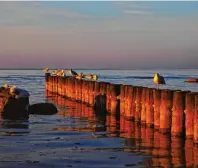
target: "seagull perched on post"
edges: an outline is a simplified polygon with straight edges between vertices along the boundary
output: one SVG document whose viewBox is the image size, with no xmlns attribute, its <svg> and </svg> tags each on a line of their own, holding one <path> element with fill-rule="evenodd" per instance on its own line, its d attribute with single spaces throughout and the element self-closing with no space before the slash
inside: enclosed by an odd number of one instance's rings
<svg viewBox="0 0 198 168">
<path fill-rule="evenodd" d="M 73 76 L 77 76 L 78 74 L 78 73 L 71 69 L 70 68 L 69 73 Z"/>
<path fill-rule="evenodd" d="M 160 84 L 166 84 L 163 76 L 159 75 L 159 73 L 155 73 L 154 76 L 153 80 L 155 84 L 159 85 Z"/>
<path fill-rule="evenodd" d="M 49 69 L 50 68 L 47 68 L 43 69 L 43 72 L 48 73 Z"/>
</svg>

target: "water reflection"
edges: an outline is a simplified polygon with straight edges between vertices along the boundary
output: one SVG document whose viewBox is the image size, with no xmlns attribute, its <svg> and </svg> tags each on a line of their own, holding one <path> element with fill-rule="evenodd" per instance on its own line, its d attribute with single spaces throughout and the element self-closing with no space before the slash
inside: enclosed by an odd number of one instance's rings
<svg viewBox="0 0 198 168">
<path fill-rule="evenodd" d="M 123 148 L 123 151 L 142 155 L 146 155 L 151 156 L 144 160 L 142 164 L 146 167 L 198 167 L 198 147 L 193 145 L 193 139 L 187 139 L 176 137 L 172 137 L 169 135 L 163 134 L 158 131 L 135 122 L 124 118 L 118 115 L 109 115 L 111 114 L 102 115 L 96 114 L 92 108 L 80 103 L 77 103 L 57 96 L 52 100 L 61 107 L 66 106 L 65 110 L 60 111 L 59 115 L 70 117 L 77 117 L 81 122 L 86 121 L 83 125 L 77 124 L 72 128 L 67 126 L 58 128 L 57 129 L 73 131 L 78 131 L 95 132 L 98 138 L 113 137 L 119 137 L 121 140 L 123 137 L 124 141 L 123 144 L 120 144 L 120 148 Z"/>
<path fill-rule="evenodd" d="M 1 135 L 14 136 L 19 136 L 24 134 L 29 133 L 29 124 L 27 120 L 1 120 L 0 123 L 0 133 Z"/>
</svg>

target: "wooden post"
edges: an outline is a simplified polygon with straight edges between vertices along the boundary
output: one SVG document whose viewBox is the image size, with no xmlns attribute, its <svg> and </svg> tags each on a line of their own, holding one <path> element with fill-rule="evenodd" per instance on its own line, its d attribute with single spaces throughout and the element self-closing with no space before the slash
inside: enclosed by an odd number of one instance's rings
<svg viewBox="0 0 198 168">
<path fill-rule="evenodd" d="M 48 90 L 50 77 L 50 73 L 45 73 L 45 89 Z"/>
<path fill-rule="evenodd" d="M 195 95 L 198 93 L 191 93 L 193 92 L 189 93 L 186 96 L 185 106 L 186 106 L 185 110 L 186 118 L 185 116 L 186 120 L 185 124 L 186 128 L 186 138 L 193 138 L 194 125 L 194 121 L 195 105 Z"/>
<path fill-rule="evenodd" d="M 150 89 L 146 87 L 143 87 L 142 90 L 141 105 L 141 123 L 144 124 L 146 123 L 146 99 L 147 89 Z"/>
<path fill-rule="evenodd" d="M 149 88 L 147 89 L 146 100 L 146 122 L 147 126 L 152 127 L 154 124 L 154 110 L 153 106 L 154 102 L 153 92 L 153 88 Z"/>
<path fill-rule="evenodd" d="M 100 83 L 99 82 L 95 82 L 95 94 L 94 92 L 95 98 L 95 103 L 94 104 L 96 105 L 94 105 L 96 109 L 99 108 L 100 108 Z"/>
<path fill-rule="evenodd" d="M 153 92 L 154 102 L 154 106 L 153 104 L 154 108 L 154 127 L 155 129 L 159 129 L 160 127 L 160 110 L 161 96 L 161 90 L 157 89 L 154 89 Z"/>
<path fill-rule="evenodd" d="M 117 98 L 120 94 L 120 85 L 118 84 L 111 84 L 110 87 L 110 92 L 111 104 L 111 108 L 110 112 L 115 114 L 115 113 L 119 112 L 119 110 L 120 106 L 119 106 L 120 104 L 118 99 Z"/>
<path fill-rule="evenodd" d="M 69 82 L 69 78 L 68 76 L 65 80 L 64 87 L 64 97 L 68 98 L 69 89 L 68 88 Z"/>
<path fill-rule="evenodd" d="M 140 122 L 141 120 L 141 103 L 142 91 L 142 87 L 136 86 L 135 87 L 135 91 L 133 95 L 133 98 L 135 101 L 136 108 L 135 113 L 135 120 L 136 122 Z"/>
<path fill-rule="evenodd" d="M 198 144 L 198 95 L 196 95 L 195 98 L 195 106 L 194 121 L 194 143 L 197 144 Z"/>
<path fill-rule="evenodd" d="M 84 95 L 85 93 L 85 101 L 84 99 L 85 104 L 87 104 L 89 99 L 88 94 L 89 87 L 88 82 L 90 81 L 85 80 Z"/>
<path fill-rule="evenodd" d="M 110 85 L 112 84 L 108 83 L 105 85 L 107 85 L 106 88 L 107 86 L 106 91 L 106 107 L 107 111 L 110 111 L 111 107 L 111 98 L 110 94 L 111 96 L 110 89 Z"/>
<path fill-rule="evenodd" d="M 189 93 L 187 92 L 179 91 L 175 91 L 173 94 L 173 100 L 172 117 L 172 121 L 171 134 L 175 136 L 183 136 L 185 131 L 185 118 L 184 114 L 185 106 L 185 97 L 186 93 Z"/>
<path fill-rule="evenodd" d="M 127 93 L 125 93 L 125 102 L 126 106 L 124 115 L 125 117 L 130 119 L 134 119 L 135 115 L 134 111 L 132 111 L 132 106 L 134 102 L 133 101 L 133 97 L 134 87 L 132 86 L 127 86 Z"/>
<path fill-rule="evenodd" d="M 96 84 L 92 81 L 89 81 L 89 86 L 88 84 L 89 88 L 89 105 L 93 107 L 94 105 L 94 88 L 95 90 L 94 85 Z"/>
<path fill-rule="evenodd" d="M 120 101 L 120 113 L 121 115 L 125 113 L 124 109 L 125 111 L 124 107 L 125 109 L 125 85 L 121 85 L 120 88 L 120 93 L 119 97 Z"/>
<path fill-rule="evenodd" d="M 161 95 L 160 112 L 160 132 L 165 133 L 170 133 L 171 131 L 171 124 L 172 110 L 171 112 L 173 101 L 173 91 L 171 90 L 163 90 L 161 91 Z"/>
</svg>

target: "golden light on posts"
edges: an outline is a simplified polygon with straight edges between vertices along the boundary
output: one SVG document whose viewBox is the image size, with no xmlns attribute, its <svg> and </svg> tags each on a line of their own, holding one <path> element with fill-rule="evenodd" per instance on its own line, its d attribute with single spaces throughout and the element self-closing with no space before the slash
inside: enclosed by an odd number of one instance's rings
<svg viewBox="0 0 198 168">
<path fill-rule="evenodd" d="M 161 90 L 157 89 L 154 89 L 153 92 L 154 102 L 153 107 L 154 105 L 154 127 L 155 129 L 159 129 L 160 125 L 160 111 L 161 97 Z"/>
<path fill-rule="evenodd" d="M 187 93 L 189 92 L 179 91 L 175 91 L 173 94 L 173 100 L 172 117 L 172 121 L 171 134 L 177 136 L 182 136 L 184 132 L 184 128 L 185 124 L 184 125 L 185 118 L 184 114 L 185 106 L 185 99 L 186 93 Z"/>
<path fill-rule="evenodd" d="M 171 112 L 173 101 L 173 91 L 171 90 L 163 90 L 161 91 L 161 95 L 160 112 L 160 131 L 163 132 L 170 133 L 171 131 L 171 123 L 172 123 L 171 119 L 172 111 Z"/>
<path fill-rule="evenodd" d="M 194 121 L 195 105 L 195 95 L 198 93 L 188 93 L 186 96 L 186 104 L 185 102 L 186 106 L 185 109 L 186 119 L 185 123 L 187 124 L 185 124 L 186 128 L 186 137 L 189 138 L 193 138 L 194 125 Z"/>
</svg>

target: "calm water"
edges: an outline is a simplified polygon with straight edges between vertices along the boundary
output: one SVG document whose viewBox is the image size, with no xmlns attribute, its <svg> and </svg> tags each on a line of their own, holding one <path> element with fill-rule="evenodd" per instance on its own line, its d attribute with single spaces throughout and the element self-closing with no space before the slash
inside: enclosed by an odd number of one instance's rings
<svg viewBox="0 0 198 168">
<path fill-rule="evenodd" d="M 90 168 L 95 167 L 99 168 L 116 167 L 197 167 L 198 163 L 197 159 L 198 153 L 198 148 L 193 147 L 192 140 L 185 141 L 182 139 L 174 139 L 155 131 L 149 128 L 141 127 L 137 124 L 126 120 L 119 116 L 96 116 L 94 112 L 91 108 L 81 104 L 72 102 L 56 96 L 48 95 L 47 98 L 44 88 L 44 74 L 38 70 L 0 70 L 0 86 L 6 83 L 19 86 L 28 90 L 31 94 L 30 103 L 50 101 L 56 104 L 60 110 L 58 114 L 50 116 L 46 116 L 30 115 L 29 121 L 18 121 L 0 120 L 0 167 L 7 167 L 11 168 L 20 167 L 50 167 L 73 167 Z M 166 88 L 198 91 L 198 84 L 191 84 L 182 82 L 189 77 L 194 77 L 198 78 L 198 70 L 123 70 L 119 71 L 113 70 L 80 70 L 85 73 L 94 73 L 98 74 L 101 81 L 108 81 L 114 83 L 121 83 L 151 87 L 155 87 L 152 82 L 153 73 L 158 72 L 164 76 L 167 84 L 162 87 Z"/>
</svg>

